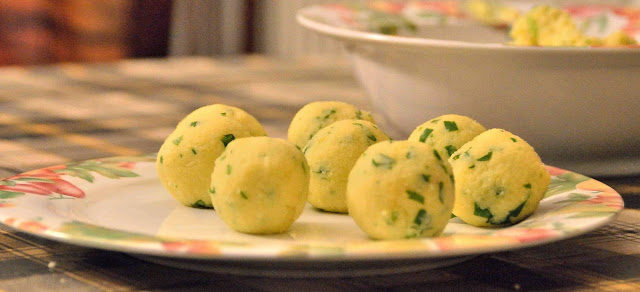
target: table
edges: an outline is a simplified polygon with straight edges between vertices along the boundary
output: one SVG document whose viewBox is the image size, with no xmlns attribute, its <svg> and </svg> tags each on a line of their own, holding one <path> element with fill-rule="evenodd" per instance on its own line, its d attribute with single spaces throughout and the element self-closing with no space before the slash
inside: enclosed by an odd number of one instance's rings
<svg viewBox="0 0 640 292">
<path fill-rule="evenodd" d="M 11 67 L 0 69 L 0 177 L 6 177 L 36 168 L 101 157 L 150 153 L 156 152 L 164 139 L 183 116 L 202 105 L 223 103 L 243 108 L 263 123 L 270 136 L 285 137 L 286 129 L 295 112 L 306 103 L 316 100 L 342 100 L 368 109 L 364 93 L 355 80 L 346 62 L 310 58 L 298 61 L 282 61 L 262 56 L 246 56 L 226 59 L 184 58 L 156 60 L 130 60 L 105 64 L 68 64 L 38 67 Z M 481 256 L 453 266 L 426 271 L 384 276 L 302 279 L 291 279 L 239 276 L 183 270 L 149 263 L 125 254 L 75 246 L 38 238 L 0 226 L 0 290 L 12 291 L 47 290 L 92 291 L 157 290 L 348 290 L 493 290 L 640 290 L 640 176 L 629 177 L 598 178 L 622 194 L 627 207 L 612 224 L 580 237 L 544 246 Z"/>
</svg>

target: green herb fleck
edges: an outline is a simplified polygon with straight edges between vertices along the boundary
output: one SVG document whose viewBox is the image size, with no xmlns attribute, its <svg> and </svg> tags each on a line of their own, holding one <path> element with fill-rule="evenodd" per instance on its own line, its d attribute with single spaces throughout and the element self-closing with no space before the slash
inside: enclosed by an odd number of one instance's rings
<svg viewBox="0 0 640 292">
<path fill-rule="evenodd" d="M 228 176 L 229 174 L 230 176 L 232 169 L 231 165 L 228 164 L 226 168 L 226 172 Z"/>
<path fill-rule="evenodd" d="M 447 145 L 446 147 L 445 145 L 445 148 L 447 152 L 448 155 L 450 156 L 456 151 L 458 150 L 453 146 L 451 145 Z"/>
<path fill-rule="evenodd" d="M 248 197 L 244 191 L 240 191 L 240 194 L 243 199 L 248 199 Z"/>
<path fill-rule="evenodd" d="M 490 222 L 490 219 L 493 218 L 493 214 L 487 209 L 483 209 L 479 207 L 477 203 L 474 203 L 474 215 L 481 217 L 487 218 L 487 222 Z"/>
<path fill-rule="evenodd" d="M 160 164 L 163 164 L 163 156 L 160 156 L 159 160 Z"/>
<path fill-rule="evenodd" d="M 223 143 L 225 147 L 236 138 L 235 137 L 233 134 L 226 134 L 221 138 L 221 142 Z"/>
<path fill-rule="evenodd" d="M 469 165 L 469 169 L 471 169 L 475 168 L 475 164 L 470 166 Z"/>
<path fill-rule="evenodd" d="M 336 110 L 334 109 L 326 109 L 328 110 L 324 110 L 323 113 L 324 117 L 323 115 L 322 118 L 323 120 L 327 120 L 332 115 L 336 113 Z"/>
<path fill-rule="evenodd" d="M 362 111 L 361 110 L 357 110 L 356 113 L 356 118 L 361 120 L 363 119 L 362 115 Z"/>
<path fill-rule="evenodd" d="M 514 143 L 518 141 L 514 138 L 512 136 L 510 139 L 511 139 Z"/>
<path fill-rule="evenodd" d="M 509 213 L 506 220 L 509 220 L 510 217 L 513 218 L 518 216 L 521 212 L 526 202 L 526 200 L 517 207 L 511 211 Z"/>
<path fill-rule="evenodd" d="M 408 159 L 410 159 L 414 157 L 415 155 L 416 154 L 412 151 L 408 151 L 405 157 Z"/>
<path fill-rule="evenodd" d="M 415 201 L 421 204 L 424 204 L 424 197 L 416 192 L 410 190 L 406 190 L 407 195 L 408 193 L 408 198 L 411 200 Z"/>
<path fill-rule="evenodd" d="M 192 127 L 196 127 L 199 123 L 199 121 L 193 121 L 195 122 L 191 122 L 190 125 Z"/>
<path fill-rule="evenodd" d="M 377 138 L 372 134 L 370 134 L 366 136 L 371 140 L 375 142 L 376 140 L 377 142 Z"/>
<path fill-rule="evenodd" d="M 302 163 L 301 161 L 301 166 L 303 170 L 303 171 L 306 175 L 307 171 L 307 167 L 306 169 L 304 161 Z"/>
<path fill-rule="evenodd" d="M 485 155 L 484 156 L 477 159 L 479 161 L 489 161 L 491 159 L 492 153 L 491 151 L 489 152 Z"/>
<path fill-rule="evenodd" d="M 419 141 L 424 143 L 429 135 L 432 133 L 433 129 L 430 129 L 428 128 L 424 130 L 419 139 Z"/>
<path fill-rule="evenodd" d="M 442 161 L 441 157 L 437 151 L 438 150 L 433 150 L 433 153 L 436 158 L 440 161 Z"/>
<path fill-rule="evenodd" d="M 430 121 L 432 122 L 430 123 L 435 124 L 439 122 L 439 119 L 434 119 Z"/>
<path fill-rule="evenodd" d="M 316 169 L 312 171 L 317 174 L 319 177 L 320 178 L 326 180 L 328 176 L 329 172 L 329 168 L 328 170 L 325 166 L 320 166 Z"/>
<path fill-rule="evenodd" d="M 496 187 L 495 191 L 494 192 L 496 196 L 500 196 L 504 195 L 505 191 L 504 187 Z"/>
<path fill-rule="evenodd" d="M 417 213 L 415 218 L 414 219 L 413 224 L 411 227 L 415 233 L 407 235 L 407 237 L 416 237 L 421 236 L 424 232 L 425 230 L 429 229 L 429 228 L 431 224 L 431 219 L 430 217 L 424 209 L 420 209 Z"/>
<path fill-rule="evenodd" d="M 225 112 L 220 113 L 222 116 L 226 116 L 228 114 Z"/>
<path fill-rule="evenodd" d="M 192 153 L 195 155 L 197 155 L 197 150 L 196 152 L 195 148 L 191 148 Z"/>
<path fill-rule="evenodd" d="M 173 140 L 173 142 L 175 145 L 179 145 L 183 137 L 184 136 L 181 136 Z"/>
<path fill-rule="evenodd" d="M 199 208 L 204 209 L 209 208 L 205 205 L 204 201 L 200 200 L 197 201 L 190 206 L 194 208 Z"/>
<path fill-rule="evenodd" d="M 422 174 L 422 177 L 425 182 L 429 182 L 430 181 L 430 177 L 432 176 L 428 175 Z"/>
<path fill-rule="evenodd" d="M 183 154 L 180 153 L 179 156 L 181 159 L 183 156 Z"/>
<path fill-rule="evenodd" d="M 387 216 L 385 219 L 385 221 L 387 224 L 388 225 L 392 225 L 396 222 L 399 215 L 398 211 L 392 211 L 391 214 L 391 216 Z"/>
<path fill-rule="evenodd" d="M 209 188 L 209 193 L 214 194 L 216 193 L 216 190 L 214 186 L 211 186 L 210 190 Z"/>
<path fill-rule="evenodd" d="M 439 182 L 439 198 L 440 202 L 444 204 L 444 195 L 443 182 Z"/>
<path fill-rule="evenodd" d="M 455 160 L 458 160 L 460 156 L 460 154 L 458 154 L 452 157 L 454 158 L 451 159 Z"/>
<path fill-rule="evenodd" d="M 453 121 L 444 121 L 444 125 L 447 130 L 450 131 L 457 131 L 458 129 L 457 124 Z"/>
<path fill-rule="evenodd" d="M 532 188 L 530 187 L 532 187 L 530 183 L 528 183 L 524 185 L 525 188 L 530 189 Z"/>
<path fill-rule="evenodd" d="M 376 167 L 382 167 L 387 169 L 391 169 L 394 165 L 395 164 L 395 160 L 392 158 L 384 154 L 381 153 L 378 155 L 379 157 L 377 162 L 376 159 L 372 159 L 372 164 Z"/>
</svg>

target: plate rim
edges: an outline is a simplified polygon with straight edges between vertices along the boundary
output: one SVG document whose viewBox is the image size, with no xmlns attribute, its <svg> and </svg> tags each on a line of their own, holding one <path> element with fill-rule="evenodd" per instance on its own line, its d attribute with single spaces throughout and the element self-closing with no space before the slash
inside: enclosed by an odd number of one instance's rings
<svg viewBox="0 0 640 292">
<path fill-rule="evenodd" d="M 430 259 L 435 260 L 453 257 L 479 255 L 498 252 L 509 251 L 543 245 L 568 239 L 587 233 L 602 227 L 613 221 L 624 208 L 624 202 L 619 193 L 607 185 L 595 179 L 570 171 L 550 166 L 546 166 L 549 171 L 580 176 L 594 182 L 598 185 L 609 189 L 608 194 L 620 201 L 613 213 L 607 216 L 598 217 L 596 223 L 590 225 L 586 228 L 556 234 L 545 238 L 507 244 L 499 246 L 492 245 L 443 250 L 435 250 L 430 248 L 418 249 L 407 249 L 399 251 L 350 253 L 346 251 L 339 253 L 314 253 L 310 251 L 315 247 L 307 243 L 293 242 L 289 247 L 305 247 L 309 248 L 298 253 L 285 254 L 279 253 L 246 253 L 246 250 L 256 250 L 249 245 L 249 248 L 236 247 L 236 253 L 223 253 L 219 251 L 203 250 L 192 251 L 181 249 L 172 250 L 158 247 L 157 245 L 170 244 L 184 245 L 195 244 L 225 244 L 219 240 L 181 239 L 155 236 L 79 222 L 88 226 L 96 226 L 105 230 L 117 233 L 125 233 L 135 236 L 140 236 L 143 240 L 134 245 L 130 244 L 131 240 L 110 239 L 73 235 L 48 228 L 43 230 L 30 228 L 28 224 L 36 221 L 8 216 L 4 211 L 6 202 L 0 201 L 0 224 L 19 232 L 23 232 L 33 236 L 74 245 L 112 251 L 171 258 L 194 259 L 213 261 L 225 261 L 234 260 L 251 261 L 298 262 L 302 261 L 343 262 L 391 260 Z M 399 242 L 405 243 L 410 242 L 433 243 L 437 238 L 385 240 L 372 240 L 366 243 L 372 245 Z M 76 185 L 80 187 L 99 187 L 99 183 L 114 183 L 109 179 L 101 179 L 95 183 L 77 181 Z M 69 163 L 38 169 L 0 180 L 0 184 L 13 177 L 38 171 L 58 168 L 72 164 Z M 118 159 L 124 161 L 135 161 L 134 156 L 110 157 L 105 159 Z M 31 193 L 24 193 L 31 198 L 42 198 L 43 203 L 49 197 Z M 155 162 L 145 161 L 137 161 L 132 169 L 139 168 L 140 163 L 149 166 Z M 140 179 L 154 179 L 147 175 L 134 177 Z M 101 159 L 92 159 L 84 162 L 101 161 Z M 454 238 L 454 236 L 442 236 L 441 238 Z M 17 204 L 8 208 L 21 207 Z M 332 244 L 322 243 L 317 246 Z"/>
</svg>

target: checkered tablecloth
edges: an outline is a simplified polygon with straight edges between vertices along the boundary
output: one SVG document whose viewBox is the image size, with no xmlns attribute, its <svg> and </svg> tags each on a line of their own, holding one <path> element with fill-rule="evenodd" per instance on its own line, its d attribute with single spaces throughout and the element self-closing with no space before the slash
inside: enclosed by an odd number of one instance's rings
<svg viewBox="0 0 640 292">
<path fill-rule="evenodd" d="M 74 64 L 27 68 L 11 67 L 0 69 L 0 177 L 6 177 L 36 168 L 101 157 L 154 153 L 180 119 L 191 111 L 206 104 L 223 103 L 243 108 L 261 121 L 270 136 L 284 137 L 291 118 L 302 105 L 315 100 L 342 100 L 368 109 L 364 93 L 355 81 L 347 63 L 310 59 L 294 62 L 286 62 L 257 56 L 229 59 L 194 58 L 124 61 L 115 63 L 83 65 Z M 383 276 L 297 279 L 240 276 L 183 270 L 150 263 L 125 254 L 81 247 L 50 241 L 0 227 L 0 290 L 13 291 L 67 290 L 72 291 L 167 290 L 297 290 L 345 291 L 364 290 L 583 290 L 640 291 L 640 177 L 600 178 L 622 194 L 627 207 L 612 224 L 580 237 L 544 246 L 481 256 L 454 266 L 425 271 Z"/>
</svg>

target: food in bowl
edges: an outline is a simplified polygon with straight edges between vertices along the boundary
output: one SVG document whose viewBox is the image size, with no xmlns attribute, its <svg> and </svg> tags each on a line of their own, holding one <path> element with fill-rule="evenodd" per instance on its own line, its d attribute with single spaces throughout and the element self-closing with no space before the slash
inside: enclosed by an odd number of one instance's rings
<svg viewBox="0 0 640 292">
<path fill-rule="evenodd" d="M 301 151 L 291 143 L 282 139 L 267 137 L 247 137 L 232 141 L 217 159 L 211 177 L 211 200 L 218 216 L 230 227 L 239 232 L 255 234 L 267 234 L 280 233 L 288 229 L 291 225 L 301 214 L 306 203 L 309 184 L 309 167 Z"/>
<path fill-rule="evenodd" d="M 388 136 L 374 124 L 365 120 L 341 120 L 333 123 L 317 132 L 303 150 L 311 171 L 308 200 L 312 206 L 325 211 L 341 213 L 347 213 L 346 192 L 347 179 L 352 168 L 358 158 L 370 145 L 389 140 Z"/>
<path fill-rule="evenodd" d="M 449 159 L 455 179 L 455 199 L 453 214 L 462 219 L 465 223 L 475 226 L 496 226 L 513 224 L 522 220 L 534 212 L 550 184 L 550 176 L 534 149 L 524 140 L 518 136 L 501 129 L 492 129 L 482 133 L 467 143 L 452 155 Z"/>
<path fill-rule="evenodd" d="M 216 158 L 223 152 L 228 143 L 238 138 L 253 136 L 265 136 L 266 132 L 261 125 L 253 116 L 238 108 L 220 104 L 215 104 L 198 108 L 180 121 L 174 131 L 166 138 L 157 155 L 156 167 L 161 183 L 175 199 L 185 206 L 200 208 L 212 208 L 209 190 L 210 181 Z"/>
<path fill-rule="evenodd" d="M 624 46 L 637 44 L 637 41 L 622 31 L 616 31 L 603 38 L 594 37 L 590 37 L 586 35 L 579 29 L 569 13 L 560 9 L 545 5 L 540 5 L 533 8 L 525 14 L 518 17 L 513 23 L 510 32 L 512 39 L 512 44 L 526 46 Z"/>
</svg>

